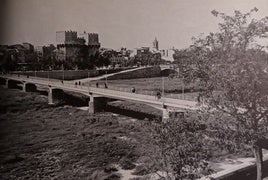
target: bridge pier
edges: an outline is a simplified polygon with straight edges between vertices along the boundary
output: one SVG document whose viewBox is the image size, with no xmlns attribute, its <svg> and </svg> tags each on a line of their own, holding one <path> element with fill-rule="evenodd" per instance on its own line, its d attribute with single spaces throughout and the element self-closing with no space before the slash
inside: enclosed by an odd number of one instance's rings
<svg viewBox="0 0 268 180">
<path fill-rule="evenodd" d="M 32 92 L 36 91 L 37 88 L 35 84 L 29 83 L 24 82 L 22 86 L 22 90 L 25 92 Z"/>
<path fill-rule="evenodd" d="M 184 118 L 184 116 L 185 112 L 182 110 L 175 110 L 163 109 L 163 113 L 162 120 L 164 122 L 166 122 L 170 119 L 180 118 Z"/>
<path fill-rule="evenodd" d="M 49 87 L 48 98 L 48 104 L 55 104 L 57 98 L 58 99 L 63 99 L 63 94 L 64 94 L 63 90 L 55 88 L 53 88 Z"/>
<path fill-rule="evenodd" d="M 22 83 L 19 81 L 17 81 L 8 79 L 7 78 L 5 87 L 8 88 L 13 89 L 11 88 L 16 89 L 18 88 L 18 83 Z"/>
<path fill-rule="evenodd" d="M 8 88 L 8 81 L 10 80 L 6 79 L 5 78 L 4 86 L 3 84 L 4 88 Z"/>
<path fill-rule="evenodd" d="M 7 79 L 5 78 L 0 77 L 0 85 L 6 86 L 6 83 Z"/>
<path fill-rule="evenodd" d="M 107 98 L 105 97 L 100 96 L 96 96 L 90 95 L 90 99 L 88 103 L 89 109 L 88 107 L 88 112 L 92 114 L 95 114 L 93 113 L 104 111 L 107 104 Z"/>
</svg>

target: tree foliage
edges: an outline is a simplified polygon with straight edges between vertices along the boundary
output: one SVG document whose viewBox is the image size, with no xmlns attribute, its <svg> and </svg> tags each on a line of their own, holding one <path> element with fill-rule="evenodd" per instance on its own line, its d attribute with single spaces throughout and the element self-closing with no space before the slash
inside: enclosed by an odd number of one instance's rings
<svg viewBox="0 0 268 180">
<path fill-rule="evenodd" d="M 174 179 L 178 180 L 183 179 L 196 179 L 206 172 L 206 173 L 210 172 L 207 160 L 210 156 L 208 143 L 210 142 L 207 138 L 204 132 L 206 130 L 206 126 L 199 121 L 198 120 L 193 121 L 193 118 L 197 119 L 197 117 L 184 117 L 177 119 L 171 119 L 167 122 L 149 122 L 145 125 L 143 125 L 143 129 L 145 129 L 147 133 L 144 133 L 148 139 L 144 142 L 145 155 L 149 157 L 151 162 L 147 168 L 168 180 Z"/>
<path fill-rule="evenodd" d="M 227 147 L 229 142 L 236 142 L 232 145 L 237 146 L 241 143 L 246 143 L 254 148 L 260 145 L 258 141 L 268 139 L 268 75 L 266 70 L 268 62 L 268 55 L 264 50 L 266 48 L 258 43 L 260 39 L 267 39 L 268 35 L 268 17 L 258 20 L 252 18 L 252 13 L 258 12 L 256 8 L 245 14 L 235 10 L 233 17 L 216 11 L 212 11 L 213 15 L 221 18 L 222 22 L 219 25 L 219 32 L 215 33 L 211 33 L 205 37 L 199 37 L 194 39 L 194 43 L 189 49 L 190 55 L 187 56 L 183 70 L 186 82 L 196 82 L 202 90 L 199 99 L 204 108 L 207 112 L 220 113 L 223 115 L 216 118 L 221 118 L 225 122 L 224 126 L 220 127 L 222 124 L 217 121 L 213 122 L 211 127 L 217 135 L 218 139 L 225 139 L 221 144 Z M 256 151 L 254 152 L 258 162 Z"/>
</svg>

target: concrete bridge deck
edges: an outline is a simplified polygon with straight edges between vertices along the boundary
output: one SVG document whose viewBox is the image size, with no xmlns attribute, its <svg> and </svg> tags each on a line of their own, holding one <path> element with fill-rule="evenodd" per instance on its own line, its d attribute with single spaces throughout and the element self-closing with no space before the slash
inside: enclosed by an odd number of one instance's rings
<svg viewBox="0 0 268 180">
<path fill-rule="evenodd" d="M 150 95 L 139 94 L 135 93 L 118 91 L 105 88 L 100 88 L 92 87 L 81 85 L 75 85 L 75 83 L 70 81 L 64 81 L 53 79 L 47 79 L 34 77 L 13 75 L 1 75 L 0 77 L 7 80 L 11 80 L 19 82 L 23 84 L 27 84 L 28 83 L 48 87 L 51 89 L 60 89 L 66 91 L 79 93 L 83 94 L 87 96 L 95 97 L 99 96 L 109 98 L 121 100 L 132 101 L 144 104 L 150 105 L 161 108 L 162 108 L 164 104 L 167 109 L 193 110 L 197 110 L 197 102 L 184 100 L 175 99 L 162 97 L 159 99 L 154 96 Z"/>
</svg>

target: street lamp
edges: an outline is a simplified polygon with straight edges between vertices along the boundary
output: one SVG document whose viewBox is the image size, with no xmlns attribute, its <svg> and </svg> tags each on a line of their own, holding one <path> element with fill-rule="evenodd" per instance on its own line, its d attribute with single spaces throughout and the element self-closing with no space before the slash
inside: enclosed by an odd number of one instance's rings
<svg viewBox="0 0 268 180">
<path fill-rule="evenodd" d="M 182 74 L 182 99 L 184 99 L 184 76 Z M 179 71 L 180 73 L 179 68 L 176 69 L 178 76 L 179 78 L 180 76 Z"/>
<path fill-rule="evenodd" d="M 64 65 L 62 64 L 63 75 L 62 78 L 63 81 L 61 82 L 64 82 L 65 75 L 64 72 Z"/>
<path fill-rule="evenodd" d="M 164 75 L 162 78 L 162 97 L 164 97 L 164 85 L 165 87 L 164 79 Z"/>
<path fill-rule="evenodd" d="M 105 77 L 106 84 L 107 86 L 107 69 L 106 71 L 106 77 L 105 75 L 106 79 Z"/>
<path fill-rule="evenodd" d="M 89 90 L 89 80 L 88 82 L 88 92 Z M 88 79 L 89 77 L 89 69 L 88 71 Z"/>
<path fill-rule="evenodd" d="M 164 79 L 164 75 L 162 78 L 162 98 L 163 104 L 163 108 L 165 108 L 164 99 L 164 85 L 165 87 Z"/>
</svg>

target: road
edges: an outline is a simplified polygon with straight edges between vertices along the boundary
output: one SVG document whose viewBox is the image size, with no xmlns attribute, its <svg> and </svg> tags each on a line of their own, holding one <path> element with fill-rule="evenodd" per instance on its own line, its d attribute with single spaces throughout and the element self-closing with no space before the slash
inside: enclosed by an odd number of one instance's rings
<svg viewBox="0 0 268 180">
<path fill-rule="evenodd" d="M 148 67 L 139 67 L 134 69 L 130 69 L 114 73 L 106 74 L 101 76 L 93 77 L 86 78 L 82 79 L 73 80 L 70 82 L 74 82 L 79 81 L 82 83 L 86 83 L 87 82 L 99 80 L 107 78 L 113 76 L 117 74 L 120 74 L 133 71 L 141 69 L 144 69 L 149 67 L 151 66 L 146 66 Z"/>
</svg>

